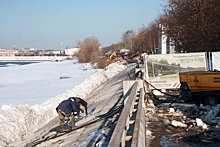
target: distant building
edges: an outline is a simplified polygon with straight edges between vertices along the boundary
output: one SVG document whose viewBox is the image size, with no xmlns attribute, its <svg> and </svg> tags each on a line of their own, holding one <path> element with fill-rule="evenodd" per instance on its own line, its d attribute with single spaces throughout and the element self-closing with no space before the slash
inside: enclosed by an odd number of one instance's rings
<svg viewBox="0 0 220 147">
<path fill-rule="evenodd" d="M 64 53 L 65 51 L 65 55 L 72 56 L 76 54 L 77 52 L 78 54 L 79 48 L 68 48 L 70 49 L 65 49 Z"/>
<path fill-rule="evenodd" d="M 53 50 L 48 53 L 51 53 L 55 55 L 60 55 L 61 53 L 61 51 L 57 50 Z"/>
<path fill-rule="evenodd" d="M 162 54 L 171 54 L 175 53 L 175 46 L 174 42 L 164 31 L 165 27 L 160 24 L 159 25 L 160 31 L 157 33 L 159 33 L 158 36 L 158 46 L 157 53 Z"/>
<path fill-rule="evenodd" d="M 35 48 L 25 48 L 25 50 L 33 51 L 37 51 L 36 50 Z"/>
<path fill-rule="evenodd" d="M 23 49 L 18 49 L 18 53 L 17 56 L 34 56 L 36 51 L 34 48 L 21 48 Z"/>
<path fill-rule="evenodd" d="M 0 49 L 0 56 L 8 56 L 13 57 L 17 55 L 18 54 L 18 50 L 12 49 Z"/>
</svg>

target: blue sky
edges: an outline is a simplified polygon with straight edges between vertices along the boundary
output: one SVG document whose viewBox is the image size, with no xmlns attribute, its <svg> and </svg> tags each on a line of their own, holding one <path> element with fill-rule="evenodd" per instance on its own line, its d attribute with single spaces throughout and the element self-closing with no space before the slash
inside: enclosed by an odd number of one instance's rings
<svg viewBox="0 0 220 147">
<path fill-rule="evenodd" d="M 0 48 L 13 48 L 14 43 L 16 44 L 16 48 L 26 48 L 33 47 L 37 49 L 51 49 L 60 50 L 60 43 L 63 42 L 63 48 L 70 47 L 76 47 L 78 40 L 82 41 L 86 38 L 93 36 L 97 37 L 102 46 L 108 46 L 114 43 L 118 43 L 121 39 L 122 33 L 132 29 L 136 32 L 144 25 L 146 26 L 157 18 L 162 12 L 163 7 L 166 3 L 166 0 L 0 0 Z"/>
</svg>

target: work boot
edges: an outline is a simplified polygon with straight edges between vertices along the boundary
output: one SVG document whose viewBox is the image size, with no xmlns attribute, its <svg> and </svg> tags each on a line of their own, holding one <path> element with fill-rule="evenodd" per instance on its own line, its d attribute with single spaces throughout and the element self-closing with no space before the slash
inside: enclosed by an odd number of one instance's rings
<svg viewBox="0 0 220 147">
<path fill-rule="evenodd" d="M 64 132 L 64 123 L 62 122 L 60 122 L 60 132 Z"/>
<path fill-rule="evenodd" d="M 75 126 L 75 121 L 73 120 L 71 120 L 70 123 L 72 130 Z"/>
</svg>

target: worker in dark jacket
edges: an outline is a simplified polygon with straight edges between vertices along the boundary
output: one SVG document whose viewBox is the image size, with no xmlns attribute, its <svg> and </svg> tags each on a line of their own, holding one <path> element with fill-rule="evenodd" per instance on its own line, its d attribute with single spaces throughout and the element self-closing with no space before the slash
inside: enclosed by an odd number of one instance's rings
<svg viewBox="0 0 220 147">
<path fill-rule="evenodd" d="M 139 80 L 143 79 L 143 77 L 144 73 L 140 70 L 139 71 L 135 73 L 135 75 L 133 79 L 135 80 Z"/>
<path fill-rule="evenodd" d="M 59 116 L 60 122 L 60 131 L 62 132 L 64 131 L 65 117 L 69 117 L 70 121 L 70 124 L 72 128 L 75 127 L 75 122 L 78 120 L 80 111 L 83 113 L 85 112 L 79 107 L 84 105 L 85 111 L 86 116 L 88 114 L 87 109 L 87 102 L 82 99 L 78 97 L 71 97 L 69 98 L 68 99 L 63 101 L 58 105 L 56 109 Z"/>
</svg>

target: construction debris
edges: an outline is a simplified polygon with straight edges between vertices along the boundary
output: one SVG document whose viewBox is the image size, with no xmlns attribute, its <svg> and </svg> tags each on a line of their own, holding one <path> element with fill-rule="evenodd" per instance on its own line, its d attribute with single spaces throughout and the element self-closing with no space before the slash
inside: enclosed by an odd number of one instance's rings
<svg viewBox="0 0 220 147">
<path fill-rule="evenodd" d="M 165 99 L 156 100 L 151 97 L 146 100 L 146 109 L 145 107 L 147 125 L 146 129 L 152 132 L 151 135 L 154 136 L 154 139 L 158 138 L 159 142 L 159 146 L 167 145 L 168 146 L 184 146 L 191 145 L 196 147 L 205 146 L 209 145 L 217 141 L 216 146 L 220 145 L 220 137 L 217 136 L 220 134 L 220 104 L 215 106 L 210 106 L 208 105 L 204 106 L 202 105 L 198 106 L 193 103 L 179 102 L 173 103 L 171 107 L 169 104 L 173 101 Z M 152 143 L 147 146 L 158 146 L 158 143 Z M 179 136 L 175 136 L 176 133 Z M 153 140 L 148 140 L 151 142 Z"/>
</svg>

